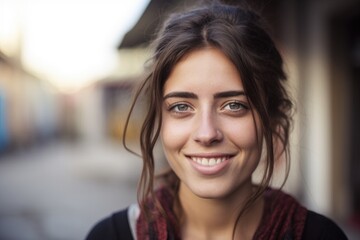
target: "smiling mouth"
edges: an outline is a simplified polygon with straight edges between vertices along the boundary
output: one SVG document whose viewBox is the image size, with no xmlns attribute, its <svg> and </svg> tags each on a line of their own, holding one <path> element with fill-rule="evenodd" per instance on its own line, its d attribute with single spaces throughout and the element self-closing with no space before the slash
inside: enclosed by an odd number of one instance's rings
<svg viewBox="0 0 360 240">
<path fill-rule="evenodd" d="M 225 161 L 230 158 L 227 156 L 225 157 L 212 157 L 208 158 L 204 157 L 190 157 L 191 160 L 203 166 L 214 166 L 219 164 Z"/>
</svg>

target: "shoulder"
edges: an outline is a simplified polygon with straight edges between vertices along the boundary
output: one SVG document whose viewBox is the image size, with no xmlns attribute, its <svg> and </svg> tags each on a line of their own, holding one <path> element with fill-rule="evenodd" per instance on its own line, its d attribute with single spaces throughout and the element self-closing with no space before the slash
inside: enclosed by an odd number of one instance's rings
<svg viewBox="0 0 360 240">
<path fill-rule="evenodd" d="M 134 227 L 136 224 L 137 213 L 138 209 L 136 203 L 127 208 L 113 214 L 112 215 L 101 220 L 93 226 L 85 239 L 88 240 L 100 240 L 104 239 L 113 240 L 134 240 Z"/>
<path fill-rule="evenodd" d="M 330 219 L 320 214 L 316 213 L 312 211 L 308 211 L 308 212 L 304 228 L 303 237 L 303 239 L 315 239 L 344 240 L 348 239 L 344 233 L 339 227 L 337 224 L 336 224 Z"/>
</svg>

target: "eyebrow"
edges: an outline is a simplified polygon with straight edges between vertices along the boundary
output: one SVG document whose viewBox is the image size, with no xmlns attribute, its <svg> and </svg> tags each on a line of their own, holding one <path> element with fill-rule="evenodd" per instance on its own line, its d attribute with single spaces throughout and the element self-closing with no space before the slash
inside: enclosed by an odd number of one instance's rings
<svg viewBox="0 0 360 240">
<path fill-rule="evenodd" d="M 198 99 L 198 96 L 195 94 L 191 92 L 170 92 L 163 97 L 164 100 L 168 98 L 185 98 Z M 224 91 L 226 92 L 221 92 L 214 94 L 214 98 L 225 98 L 239 96 L 244 95 L 244 96 L 246 95 L 244 91 Z"/>
<path fill-rule="evenodd" d="M 191 92 L 171 92 L 167 94 L 163 97 L 164 100 L 168 98 L 187 98 L 198 99 L 198 96 L 195 94 Z"/>
<path fill-rule="evenodd" d="M 226 92 L 221 92 L 214 94 L 214 98 L 223 98 L 232 97 L 244 95 L 244 96 L 246 95 L 244 91 L 224 91 Z"/>
</svg>

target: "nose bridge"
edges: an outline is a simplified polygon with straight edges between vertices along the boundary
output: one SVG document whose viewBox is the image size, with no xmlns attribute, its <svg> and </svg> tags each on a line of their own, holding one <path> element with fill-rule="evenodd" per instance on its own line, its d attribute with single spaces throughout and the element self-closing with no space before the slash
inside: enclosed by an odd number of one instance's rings
<svg viewBox="0 0 360 240">
<path fill-rule="evenodd" d="M 221 133 L 218 125 L 218 121 L 216 113 L 211 107 L 207 106 L 207 107 L 202 108 L 197 117 L 196 129 L 194 129 L 194 137 L 196 141 L 206 144 L 208 144 L 212 143 L 221 139 Z"/>
</svg>

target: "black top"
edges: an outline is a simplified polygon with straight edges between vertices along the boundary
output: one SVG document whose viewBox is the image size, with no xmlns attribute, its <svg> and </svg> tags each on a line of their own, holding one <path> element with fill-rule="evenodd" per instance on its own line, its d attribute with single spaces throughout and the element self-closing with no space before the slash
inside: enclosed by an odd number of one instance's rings
<svg viewBox="0 0 360 240">
<path fill-rule="evenodd" d="M 99 222 L 92 228 L 90 232 L 86 238 L 86 240 L 133 240 L 133 239 L 128 220 L 127 212 L 128 208 L 116 213 L 111 216 L 104 219 Z"/>
<path fill-rule="evenodd" d="M 127 209 L 121 211 L 116 213 L 109 217 L 101 221 L 94 226 L 86 238 L 86 240 L 133 240 L 132 234 L 130 228 L 127 216 Z M 307 218 L 305 224 L 303 235 L 302 239 L 307 240 L 346 240 L 348 239 L 344 233 L 333 221 L 328 218 L 324 216 L 308 210 Z M 290 238 L 285 240 L 291 240 Z"/>
<path fill-rule="evenodd" d="M 306 240 L 308 239 L 325 240 L 344 240 L 348 239 L 344 233 L 333 221 L 328 218 L 324 216 L 311 211 L 308 211 L 303 234 L 302 239 Z"/>
</svg>

